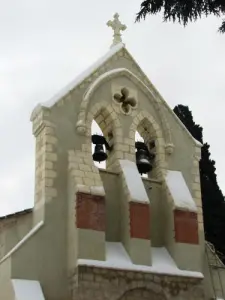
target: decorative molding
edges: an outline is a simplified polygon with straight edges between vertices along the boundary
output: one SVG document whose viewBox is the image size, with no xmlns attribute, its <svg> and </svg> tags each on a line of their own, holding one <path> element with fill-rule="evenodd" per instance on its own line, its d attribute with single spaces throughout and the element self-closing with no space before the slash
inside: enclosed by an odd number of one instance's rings
<svg viewBox="0 0 225 300">
<path fill-rule="evenodd" d="M 144 92 L 149 100 L 151 101 L 156 110 L 159 114 L 162 123 L 163 131 L 166 135 L 167 139 L 167 143 L 172 143 L 171 136 L 171 130 L 170 128 L 164 112 L 159 102 L 151 91 L 145 84 L 142 80 L 137 77 L 134 73 L 125 68 L 117 68 L 119 69 L 114 69 L 107 72 L 98 77 L 89 87 L 85 94 L 81 103 L 80 110 L 78 116 L 78 122 L 77 124 L 81 123 L 85 124 L 86 122 L 87 109 L 89 105 L 90 101 L 92 95 L 100 85 L 116 77 L 120 76 L 124 76 L 128 78 L 130 80 Z"/>
<path fill-rule="evenodd" d="M 118 47 L 112 56 L 111 56 L 93 72 L 89 72 L 91 73 L 85 77 L 84 77 L 83 81 L 76 84 L 69 90 L 69 93 L 72 93 L 78 90 L 86 88 L 91 85 L 92 85 L 96 78 L 96 74 L 100 74 L 100 78 L 104 72 L 108 73 L 111 64 L 114 61 L 119 59 L 119 57 L 123 57 L 130 61 L 135 69 L 135 74 L 149 90 L 152 96 L 157 103 L 158 110 L 160 111 L 161 117 L 163 116 L 165 120 L 162 121 L 168 130 L 166 134 L 167 134 L 167 143 L 171 142 L 172 138 L 171 133 L 168 122 L 165 123 L 166 118 L 164 112 L 164 108 L 171 114 L 176 121 L 183 129 L 196 146 L 200 148 L 202 147 L 202 144 L 195 140 L 180 120 L 172 110 L 149 79 L 144 73 L 136 61 L 124 46 L 122 43 L 122 47 Z M 63 101 L 64 96 L 54 101 L 54 103 L 50 105 L 48 102 L 39 105 L 33 110 L 34 116 L 39 108 L 37 107 L 46 107 L 51 108 L 54 104 L 62 101 L 66 105 L 67 99 Z"/>
<path fill-rule="evenodd" d="M 85 124 L 81 121 L 80 122 L 78 121 L 76 125 L 76 129 L 78 133 L 78 134 L 83 135 L 85 135 L 87 131 L 87 128 Z"/>
<path fill-rule="evenodd" d="M 174 150 L 174 146 L 175 148 L 174 144 L 170 143 L 169 143 L 165 145 L 166 154 L 170 155 L 173 154 Z"/>
<path fill-rule="evenodd" d="M 131 111 L 137 109 L 137 92 L 134 90 L 126 88 L 127 87 L 117 86 L 113 85 L 112 88 L 113 100 L 115 104 L 120 106 L 120 111 L 125 115 L 129 115 L 133 112 Z"/>
</svg>

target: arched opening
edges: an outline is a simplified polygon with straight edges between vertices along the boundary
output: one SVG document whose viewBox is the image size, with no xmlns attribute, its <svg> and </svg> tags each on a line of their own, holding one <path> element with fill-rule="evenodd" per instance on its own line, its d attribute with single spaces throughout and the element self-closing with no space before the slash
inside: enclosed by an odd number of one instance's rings
<svg viewBox="0 0 225 300">
<path fill-rule="evenodd" d="M 131 300 L 135 299 L 137 300 L 148 299 L 152 299 L 165 300 L 166 299 L 162 292 L 160 293 L 157 292 L 157 293 L 152 290 L 147 289 L 143 288 L 135 288 L 137 289 L 133 289 L 129 290 L 122 295 L 119 299 L 120 300 Z M 156 288 L 159 289 L 158 285 Z"/>
<path fill-rule="evenodd" d="M 113 119 L 111 114 L 106 104 L 104 103 L 97 103 L 92 109 L 92 111 L 87 116 L 86 122 L 89 134 L 91 135 L 92 147 L 92 157 L 94 161 L 94 165 L 99 168 L 104 169 L 110 169 L 113 153 L 114 132 L 115 128 L 115 119 Z M 99 153 L 97 152 L 101 152 L 103 160 L 99 163 L 97 158 L 95 154 L 93 158 L 93 154 Z M 98 145 L 98 147 L 95 146 Z M 96 136 L 97 133 L 97 138 Z M 98 159 L 98 154 L 97 157 Z"/>
<path fill-rule="evenodd" d="M 96 134 L 102 136 L 104 136 L 102 131 L 98 124 L 94 119 L 92 122 L 91 129 L 91 133 L 92 135 Z M 106 161 L 104 161 L 100 162 L 94 161 L 95 166 L 102 169 L 106 169 Z M 92 157 L 94 153 L 97 150 L 95 145 L 92 142 Z M 106 154 L 106 149 L 104 144 L 103 146 L 103 150 Z"/>
</svg>

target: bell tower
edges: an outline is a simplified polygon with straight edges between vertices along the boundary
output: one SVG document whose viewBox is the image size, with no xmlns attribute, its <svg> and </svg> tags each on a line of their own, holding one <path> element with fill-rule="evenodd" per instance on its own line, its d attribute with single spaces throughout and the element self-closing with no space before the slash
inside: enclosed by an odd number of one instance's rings
<svg viewBox="0 0 225 300">
<path fill-rule="evenodd" d="M 40 256 L 37 261 L 48 259 L 47 269 L 54 266 L 54 288 L 42 269 L 38 273 L 47 300 L 78 299 L 126 300 L 137 299 L 204 299 L 202 265 L 203 258 L 204 240 L 198 163 L 200 158 L 201 146 L 184 127 L 127 50 L 121 39 L 121 32 L 127 28 L 119 20 L 119 15 L 115 14 L 114 19 L 106 24 L 114 30 L 112 46 L 105 56 L 98 61 L 49 102 L 38 105 L 32 113 L 33 131 L 36 141 L 36 173 L 34 223 L 44 222 L 43 232 L 51 234 L 51 240 L 46 239 L 44 233 L 39 245 L 45 241 L 45 247 L 39 246 Z M 92 123 L 95 119 L 104 135 L 92 134 Z M 96 166 L 94 161 L 107 162 L 104 170 Z M 136 131 L 141 135 L 143 141 L 135 141 Z M 50 249 L 55 253 L 51 257 Z M 49 249 L 46 255 L 44 248 Z"/>
</svg>

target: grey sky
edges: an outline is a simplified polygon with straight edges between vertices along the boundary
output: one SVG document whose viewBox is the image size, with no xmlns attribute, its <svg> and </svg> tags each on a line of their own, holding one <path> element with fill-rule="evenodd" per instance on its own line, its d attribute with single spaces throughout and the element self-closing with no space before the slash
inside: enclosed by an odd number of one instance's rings
<svg viewBox="0 0 225 300">
<path fill-rule="evenodd" d="M 0 128 L 1 143 L 0 148 L 0 188 L 1 192 L 0 211 L 1 215 L 32 206 L 33 202 L 34 176 L 34 141 L 29 120 L 31 111 L 37 103 L 47 100 L 107 51 L 112 41 L 112 30 L 106 26 L 106 22 L 111 18 L 115 12 L 119 12 L 121 21 L 127 25 L 128 29 L 123 35 L 123 39 L 128 49 L 162 95 L 172 108 L 177 104 L 189 105 L 196 121 L 204 127 L 204 139 L 210 143 L 212 156 L 216 161 L 218 179 L 221 187 L 225 193 L 225 183 L 223 177 L 223 172 L 225 168 L 225 159 L 224 155 L 225 141 L 223 137 L 225 126 L 224 122 L 225 74 L 225 36 L 217 33 L 221 20 L 211 17 L 190 25 L 186 28 L 169 23 L 162 23 L 160 16 L 151 17 L 139 24 L 134 24 L 135 14 L 138 10 L 140 2 L 136 0 L 113 1 L 47 0 L 22 0 L 18 1 L 10 0 L 6 1 L 2 0 L 0 14 L 0 100 L 1 107 Z"/>
</svg>

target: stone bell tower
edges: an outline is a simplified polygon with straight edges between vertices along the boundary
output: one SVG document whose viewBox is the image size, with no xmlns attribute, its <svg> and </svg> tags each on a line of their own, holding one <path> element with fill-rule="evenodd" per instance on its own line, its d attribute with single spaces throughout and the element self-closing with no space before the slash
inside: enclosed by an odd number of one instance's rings
<svg viewBox="0 0 225 300">
<path fill-rule="evenodd" d="M 110 50 L 97 62 L 48 102 L 37 106 L 32 113 L 33 133 L 36 139 L 35 203 L 33 213 L 33 230 L 20 246 L 12 254 L 12 278 L 22 278 L 39 281 L 45 300 L 81 300 L 97 299 L 106 300 L 177 299 L 205 299 L 203 286 L 204 278 L 202 271 L 204 240 L 198 163 L 200 158 L 201 146 L 188 132 L 140 68 L 122 42 L 120 31 L 127 27 L 120 23 L 118 14 L 114 14 L 114 20 L 107 23 L 114 30 L 114 39 Z M 95 166 L 92 155 L 92 133 L 91 128 L 94 119 L 101 129 L 108 146 L 106 150 L 107 158 L 105 171 Z M 136 131 L 142 136 L 147 150 L 142 155 L 142 163 L 150 164 L 152 168 L 145 179 L 139 172 L 140 157 L 135 142 Z"/>
<path fill-rule="evenodd" d="M 126 29 L 115 13 L 114 20 L 107 23 L 114 31 L 114 39 L 110 51 L 90 69 L 49 102 L 38 106 L 32 114 L 33 130 L 36 140 L 36 166 L 35 221 L 45 220 L 46 226 L 53 235 L 58 231 L 59 242 L 63 245 L 61 251 L 54 249 L 60 260 L 60 252 L 66 256 L 65 266 L 70 283 L 70 291 L 71 299 L 89 299 L 93 296 L 97 299 L 142 299 L 143 297 L 155 299 L 203 299 L 201 264 L 201 245 L 203 237 L 203 230 L 198 167 L 201 147 L 183 126 L 128 52 L 121 40 L 120 31 Z M 98 169 L 93 163 L 91 141 L 91 128 L 93 120 L 97 122 L 103 133 L 104 137 L 111 149 L 107 153 L 106 170 Z M 153 142 L 154 159 L 153 168 L 147 178 L 142 178 L 137 168 L 136 161 L 135 136 L 136 130 L 142 136 L 147 147 Z M 62 299 L 51 296 L 50 288 L 46 287 L 47 299 Z"/>
</svg>

